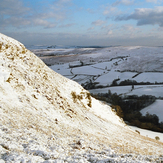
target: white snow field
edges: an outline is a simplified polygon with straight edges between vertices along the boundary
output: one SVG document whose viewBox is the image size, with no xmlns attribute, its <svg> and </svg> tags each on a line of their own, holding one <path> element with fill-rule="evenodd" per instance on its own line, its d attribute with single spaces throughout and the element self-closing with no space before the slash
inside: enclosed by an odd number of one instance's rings
<svg viewBox="0 0 163 163">
<path fill-rule="evenodd" d="M 160 140 L 159 141 L 163 142 L 163 134 L 158 132 L 151 131 L 144 129 L 139 128 L 134 126 L 128 126 L 134 131 L 139 131 L 141 135 L 152 138 L 152 139 L 156 139 L 154 138 L 159 137 Z"/>
<path fill-rule="evenodd" d="M 89 92 L 94 94 L 103 93 L 108 93 L 108 89 L 109 90 L 113 93 L 117 93 L 119 95 L 123 95 L 121 96 L 128 95 L 136 95 L 140 96 L 145 95 L 150 95 L 154 96 L 158 98 L 161 97 L 159 98 L 163 97 L 163 85 L 135 85 L 133 90 L 131 90 L 132 88 L 132 86 L 123 86 L 109 87 L 98 89 L 93 89 L 89 90 Z"/>
<path fill-rule="evenodd" d="M 142 115 L 146 115 L 146 113 L 152 114 L 156 114 L 158 116 L 159 120 L 159 122 L 163 122 L 163 100 L 156 100 L 154 103 L 147 107 L 141 110 Z"/>
<path fill-rule="evenodd" d="M 85 163 L 94 162 L 98 163 L 115 162 L 159 162 L 163 161 L 163 143 L 149 138 L 144 137 L 131 130 L 123 122 L 112 110 L 109 106 L 101 103 L 90 96 L 89 92 L 83 89 L 79 84 L 60 75 L 49 68 L 37 57 L 17 41 L 2 34 L 0 34 L 0 118 L 0 163 L 4 162 L 8 163 L 13 162 L 28 162 L 61 163 L 65 162 L 74 163 Z"/>
<path fill-rule="evenodd" d="M 76 49 L 72 50 L 75 54 L 71 55 L 72 52 L 58 53 L 57 56 L 47 56 L 45 51 L 39 51 L 42 56 L 41 59 L 46 63 L 54 70 L 59 73 L 67 77 L 71 78 L 73 77 L 68 75 L 78 76 L 85 75 L 91 75 L 84 81 L 85 83 L 91 79 L 91 80 L 99 85 L 106 86 L 110 86 L 115 79 L 119 79 L 118 84 L 123 81 L 128 80 L 133 80 L 140 83 L 143 82 L 148 82 L 152 84 L 163 83 L 163 56 L 162 58 L 163 51 L 163 47 L 144 47 L 138 46 L 140 47 L 120 47 L 98 48 L 90 49 L 88 54 L 88 50 Z M 79 67 L 70 68 L 69 65 L 74 65 L 75 63 Z M 58 64 L 62 64 L 62 70 L 59 68 Z M 55 49 L 54 52 L 58 51 L 58 49 Z M 94 76 L 93 81 L 92 79 L 92 75 Z M 60 51 L 64 51 L 61 48 Z M 81 67 L 81 61 L 83 64 Z M 85 76 L 82 77 L 85 78 Z"/>
</svg>

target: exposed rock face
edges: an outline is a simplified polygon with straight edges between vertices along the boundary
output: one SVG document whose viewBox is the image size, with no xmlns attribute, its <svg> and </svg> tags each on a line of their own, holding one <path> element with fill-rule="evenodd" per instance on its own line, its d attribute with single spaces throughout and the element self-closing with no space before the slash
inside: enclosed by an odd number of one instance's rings
<svg viewBox="0 0 163 163">
<path fill-rule="evenodd" d="M 6 161 L 35 161 L 42 162 L 46 160 L 60 160 L 64 161 L 65 160 L 81 162 L 92 162 L 88 161 L 93 157 L 98 160 L 107 158 L 114 161 L 114 159 L 124 160 L 131 159 L 125 154 L 122 159 L 120 155 L 116 155 L 117 152 L 121 153 L 132 152 L 130 153 L 151 154 L 156 155 L 156 157 L 160 159 L 158 156 L 163 153 L 163 144 L 147 138 L 142 137 L 128 129 L 119 117 L 114 114 L 109 106 L 105 105 L 91 97 L 88 91 L 84 90 L 80 85 L 56 73 L 46 66 L 42 61 L 29 51 L 19 42 L 0 33 L 0 150 L 1 152 L 0 159 Z M 146 159 L 143 156 L 137 160 Z M 89 153 L 94 153 L 90 157 Z M 115 157 L 112 160 L 111 156 Z"/>
</svg>

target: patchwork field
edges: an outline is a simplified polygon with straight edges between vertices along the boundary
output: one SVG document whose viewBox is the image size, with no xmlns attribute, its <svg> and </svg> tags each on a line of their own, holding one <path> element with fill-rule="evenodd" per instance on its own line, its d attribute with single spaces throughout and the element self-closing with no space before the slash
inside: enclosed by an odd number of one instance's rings
<svg viewBox="0 0 163 163">
<path fill-rule="evenodd" d="M 163 97 L 163 47 L 142 47 L 138 46 L 134 47 L 118 47 L 112 47 L 90 48 L 60 47 L 50 48 L 44 47 L 38 48 L 40 47 L 30 48 L 36 54 L 52 69 L 62 75 L 77 82 L 87 89 L 93 94 L 106 93 L 110 90 L 112 93 L 116 93 L 121 96 L 137 95 L 138 96 L 147 95 L 151 95 L 161 100 Z M 151 113 L 158 115 L 159 117 L 163 117 L 163 111 L 160 104 L 151 112 L 147 109 Z M 159 109 L 159 112 L 156 110 Z"/>
</svg>

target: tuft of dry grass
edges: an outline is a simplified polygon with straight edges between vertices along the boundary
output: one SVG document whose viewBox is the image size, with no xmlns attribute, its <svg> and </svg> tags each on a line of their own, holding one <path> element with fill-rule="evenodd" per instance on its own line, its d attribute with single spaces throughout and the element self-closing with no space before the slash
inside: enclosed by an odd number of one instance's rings
<svg viewBox="0 0 163 163">
<path fill-rule="evenodd" d="M 1 41 L 0 43 L 0 50 L 1 52 L 2 48 L 3 43 Z"/>
</svg>

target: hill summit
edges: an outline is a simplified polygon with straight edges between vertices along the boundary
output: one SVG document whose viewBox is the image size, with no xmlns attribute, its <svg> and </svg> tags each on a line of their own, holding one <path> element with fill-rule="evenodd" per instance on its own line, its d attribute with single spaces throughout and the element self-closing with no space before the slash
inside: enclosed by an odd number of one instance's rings
<svg viewBox="0 0 163 163">
<path fill-rule="evenodd" d="M 125 124 L 112 110 L 110 106 L 106 105 L 91 97 L 89 92 L 83 89 L 79 84 L 60 75 L 49 68 L 37 57 L 33 53 L 26 49 L 24 45 L 13 39 L 0 33 L 0 116 L 0 162 L 54 162 L 58 163 L 63 162 L 121 162 L 138 162 L 159 161 L 163 159 L 161 155 L 163 152 L 163 144 L 149 138 L 141 136 L 137 133 L 130 130 Z"/>
</svg>

